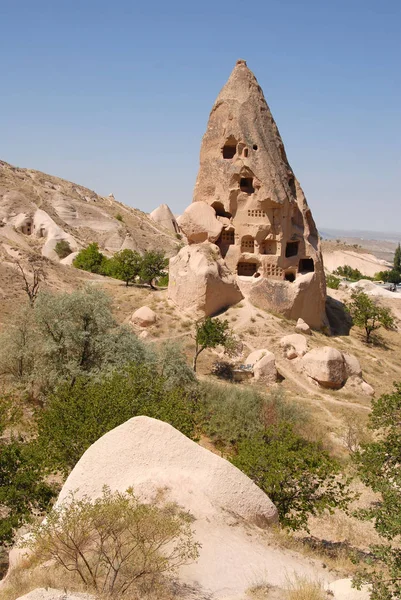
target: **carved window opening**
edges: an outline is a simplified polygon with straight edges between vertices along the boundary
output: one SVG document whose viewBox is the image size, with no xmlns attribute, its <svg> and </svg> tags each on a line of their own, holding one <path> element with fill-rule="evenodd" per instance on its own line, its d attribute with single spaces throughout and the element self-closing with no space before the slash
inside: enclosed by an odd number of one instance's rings
<svg viewBox="0 0 401 600">
<path fill-rule="evenodd" d="M 240 276 L 253 276 L 257 271 L 257 264 L 253 263 L 239 262 L 237 266 L 237 274 Z"/>
<path fill-rule="evenodd" d="M 258 147 L 255 143 L 253 146 L 253 150 L 257 151 L 256 150 L 258 149 Z"/>
<path fill-rule="evenodd" d="M 245 177 L 247 178 L 241 178 L 240 181 L 240 190 L 248 194 L 253 194 L 255 190 L 254 191 L 253 182 L 253 178 Z"/>
<path fill-rule="evenodd" d="M 266 264 L 264 268 L 266 277 L 277 278 L 282 278 L 282 274 L 283 272 L 281 268 L 277 265 L 275 264 L 269 263 L 267 264 Z"/>
<path fill-rule="evenodd" d="M 235 244 L 235 235 L 234 231 L 231 231 L 223 230 L 221 234 L 220 239 L 222 245 L 231 245 Z"/>
<path fill-rule="evenodd" d="M 285 254 L 286 258 L 297 256 L 298 252 L 299 242 L 288 242 L 286 246 L 286 249 Z"/>
<path fill-rule="evenodd" d="M 304 258 L 299 261 L 299 265 L 298 270 L 301 274 L 302 273 L 314 272 L 314 262 L 312 258 Z"/>
<path fill-rule="evenodd" d="M 261 210 L 256 210 L 258 209 L 252 210 L 248 210 L 248 217 L 252 217 L 263 218 L 267 217 L 267 215 L 265 211 Z"/>
<path fill-rule="evenodd" d="M 289 272 L 285 272 L 284 278 L 286 279 L 284 280 L 291 282 L 291 283 L 295 281 L 295 273 L 291 271 L 287 271 Z"/>
<path fill-rule="evenodd" d="M 260 253 L 266 255 L 276 255 L 277 251 L 277 242 L 273 240 L 264 240 L 260 245 Z"/>
<path fill-rule="evenodd" d="M 242 238 L 241 243 L 241 252 L 255 253 L 254 252 L 254 239 L 250 236 L 246 236 Z"/>
<path fill-rule="evenodd" d="M 248 156 L 248 148 L 245 148 L 243 152 L 243 155 L 246 159 Z"/>
<path fill-rule="evenodd" d="M 222 149 L 222 154 L 224 159 L 233 159 L 237 151 L 237 142 L 234 137 L 229 137 L 231 138 L 228 138 L 224 145 Z"/>
<path fill-rule="evenodd" d="M 32 233 L 32 226 L 33 226 L 32 222 L 27 221 L 22 227 L 21 230 L 24 235 L 31 235 Z"/>
</svg>

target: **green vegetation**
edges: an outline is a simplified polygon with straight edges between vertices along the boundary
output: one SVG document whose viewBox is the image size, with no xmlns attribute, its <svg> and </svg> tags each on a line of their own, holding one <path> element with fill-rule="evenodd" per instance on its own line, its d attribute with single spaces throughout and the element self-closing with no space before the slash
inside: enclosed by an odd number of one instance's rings
<svg viewBox="0 0 401 600">
<path fill-rule="evenodd" d="M 400 467 L 401 447 L 401 383 L 396 383 L 393 394 L 386 394 L 372 401 L 372 411 L 369 421 L 369 428 L 374 433 L 375 441 L 363 445 L 354 457 L 358 468 L 359 474 L 363 482 L 378 494 L 378 499 L 367 509 L 359 511 L 359 516 L 365 520 L 372 521 L 376 530 L 387 542 L 370 547 L 371 556 L 366 567 L 360 571 L 354 581 L 359 584 L 372 583 L 372 600 L 398 600 L 401 596 L 401 471 Z"/>
<path fill-rule="evenodd" d="M 390 330 L 394 328 L 395 324 L 395 320 L 390 308 L 381 307 L 365 293 L 359 290 L 353 290 L 351 296 L 351 301 L 345 306 L 353 320 L 353 324 L 365 330 L 365 342 L 369 344 L 372 340 L 372 333 L 381 327 Z"/>
<path fill-rule="evenodd" d="M 228 320 L 211 319 L 209 316 L 195 323 L 195 354 L 193 360 L 193 368 L 196 373 L 197 361 L 200 354 L 207 348 L 215 348 L 219 345 L 223 347 L 226 353 L 231 354 L 235 353 L 237 345 L 237 342 L 230 330 Z"/>
<path fill-rule="evenodd" d="M 362 279 L 372 279 L 372 278 L 364 275 L 357 269 L 352 268 L 348 265 L 338 267 L 334 272 L 333 270 L 333 275 L 337 275 L 345 278 L 351 281 L 358 281 Z"/>
<path fill-rule="evenodd" d="M 270 426 L 239 443 L 238 453 L 231 461 L 243 471 L 267 494 L 277 507 L 281 524 L 291 529 L 307 529 L 308 516 L 320 514 L 326 510 L 332 511 L 336 508 L 345 508 L 353 497 L 348 490 L 349 481 L 340 476 L 340 466 L 318 443 L 309 441 L 297 434 L 289 423 L 282 423 Z"/>
<path fill-rule="evenodd" d="M 380 272 L 375 275 L 375 279 L 381 280 L 387 283 L 390 283 L 398 285 L 401 281 L 401 246 L 399 243 L 396 249 L 394 257 L 393 268 L 388 271 L 384 271 Z"/>
<path fill-rule="evenodd" d="M 166 275 L 165 271 L 168 265 L 168 259 L 166 259 L 163 252 L 155 251 L 146 251 L 142 258 L 139 275 L 142 282 L 147 283 L 152 289 L 156 289 L 153 284 L 154 280 Z"/>
<path fill-rule="evenodd" d="M 117 220 L 121 222 L 123 222 L 124 221 L 123 216 L 119 213 L 115 216 L 116 220 Z"/>
<path fill-rule="evenodd" d="M 66 240 L 61 240 L 56 244 L 55 249 L 55 251 L 61 260 L 65 258 L 72 253 L 72 251 L 69 242 Z"/>
<path fill-rule="evenodd" d="M 48 507 L 54 492 L 53 488 L 45 482 L 45 475 L 40 463 L 37 459 L 33 444 L 25 442 L 21 436 L 11 435 L 4 435 L 13 423 L 15 419 L 15 408 L 9 397 L 4 397 L 0 402 L 0 545 L 7 545 L 12 543 L 16 531 L 25 523 L 31 519 L 33 512 L 38 513 L 42 512 Z"/>
<path fill-rule="evenodd" d="M 86 497 L 79 500 L 71 496 L 66 503 L 51 512 L 44 523 L 35 528 L 30 545 L 38 562 L 45 562 L 51 560 L 79 578 L 88 590 L 110 597 L 115 596 L 119 597 L 147 586 L 153 588 L 163 575 L 175 573 L 178 567 L 197 559 L 199 545 L 193 541 L 190 516 L 173 505 L 160 506 L 140 503 L 130 488 L 125 493 L 113 492 L 104 487 L 102 496 L 94 501 Z M 137 597 L 135 591 L 131 597 Z"/>
<path fill-rule="evenodd" d="M 328 288 L 334 289 L 338 289 L 341 280 L 337 277 L 331 274 L 330 274 L 326 276 L 326 283 Z"/>
<path fill-rule="evenodd" d="M 86 248 L 80 251 L 72 263 L 76 268 L 105 276 L 109 276 L 124 281 L 127 286 L 131 283 L 135 283 L 138 277 L 142 283 L 148 284 L 152 289 L 156 289 L 153 284 L 155 280 L 166 278 L 167 274 L 166 269 L 168 265 L 168 261 L 163 252 L 155 251 L 146 251 L 142 257 L 138 252 L 129 249 L 125 249 L 115 254 L 112 258 L 108 258 L 99 251 L 98 244 L 92 243 Z"/>
<path fill-rule="evenodd" d="M 48 397 L 45 407 L 37 411 L 38 441 L 45 462 L 50 468 L 59 470 L 66 474 L 73 468 L 86 449 L 104 434 L 133 417 L 143 415 L 166 421 L 190 438 L 195 438 L 196 416 L 196 396 L 192 391 L 192 387 L 181 385 L 179 379 L 174 386 L 164 376 L 157 373 L 155 364 L 141 364 L 131 363 L 122 370 L 99 378 L 79 376 L 72 387 L 69 383 L 59 386 L 56 392 Z"/>
<path fill-rule="evenodd" d="M 126 286 L 135 281 L 141 270 L 141 266 L 142 258 L 138 252 L 128 249 L 124 249 L 114 255 L 108 262 L 108 273 L 113 277 L 126 282 Z"/>
</svg>

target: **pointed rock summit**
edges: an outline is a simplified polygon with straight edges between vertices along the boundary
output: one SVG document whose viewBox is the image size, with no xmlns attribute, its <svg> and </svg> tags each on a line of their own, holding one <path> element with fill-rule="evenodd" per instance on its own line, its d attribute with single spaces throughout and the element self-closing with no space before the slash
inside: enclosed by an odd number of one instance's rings
<svg viewBox="0 0 401 600">
<path fill-rule="evenodd" d="M 259 84 L 244 60 L 238 60 L 230 77 L 218 96 L 210 114 L 207 130 L 203 138 L 200 155 L 200 167 L 192 201 L 205 203 L 212 207 L 223 227 L 219 238 L 215 241 L 230 270 L 237 275 L 240 287 L 254 304 L 268 310 L 274 310 L 291 319 L 303 318 L 311 327 L 320 328 L 325 321 L 325 304 L 326 290 L 319 236 L 303 192 L 288 162 L 283 142 Z M 185 223 L 180 226 L 186 234 Z"/>
</svg>

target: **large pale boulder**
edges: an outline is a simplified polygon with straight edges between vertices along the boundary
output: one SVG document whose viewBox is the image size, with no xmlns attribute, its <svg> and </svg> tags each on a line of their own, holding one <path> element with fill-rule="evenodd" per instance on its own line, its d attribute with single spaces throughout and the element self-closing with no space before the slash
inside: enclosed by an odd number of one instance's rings
<svg viewBox="0 0 401 600">
<path fill-rule="evenodd" d="M 273 353 L 265 349 L 261 349 L 253 352 L 246 358 L 245 364 L 251 366 L 253 371 L 254 379 L 259 380 L 261 379 L 270 384 L 276 382 L 277 378 L 277 371 L 275 363 L 275 357 Z"/>
<path fill-rule="evenodd" d="M 325 346 L 324 347 L 312 349 L 302 357 L 302 367 L 305 373 L 323 387 L 335 389 L 342 387 L 345 382 L 347 377 L 346 373 L 345 362 L 342 353 L 333 347 Z"/>
<path fill-rule="evenodd" d="M 290 360 L 304 356 L 308 350 L 308 344 L 306 339 L 303 335 L 299 334 L 290 334 L 281 338 L 280 343 L 285 357 Z"/>
<path fill-rule="evenodd" d="M 78 245 L 75 239 L 56 224 L 53 220 L 45 211 L 38 209 L 33 216 L 33 235 L 38 238 L 45 238 L 45 242 L 42 248 L 42 255 L 54 261 L 59 262 L 59 257 L 55 251 L 55 247 L 59 241 L 67 241 L 73 251 L 78 249 Z"/>
<path fill-rule="evenodd" d="M 151 219 L 168 230 L 173 233 L 179 233 L 179 227 L 175 217 L 167 204 L 162 204 L 149 214 Z"/>
<path fill-rule="evenodd" d="M 225 511 L 264 527 L 277 521 L 277 510 L 265 493 L 232 464 L 190 440 L 167 423 L 143 416 L 133 418 L 103 436 L 85 452 L 67 479 L 58 498 L 57 505 L 68 499 L 72 491 L 78 499 L 84 495 L 95 498 L 101 495 L 104 485 L 122 492 L 133 485 L 136 494 L 143 499 L 148 500 L 157 496 L 160 489 L 165 490 L 165 497 L 190 511 L 195 518 L 218 517 L 225 521 Z"/>
<path fill-rule="evenodd" d="M 345 369 L 347 378 L 352 377 L 362 377 L 362 369 L 359 360 L 353 355 L 347 353 L 343 353 L 343 356 L 345 365 Z"/>
<path fill-rule="evenodd" d="M 130 320 L 135 324 L 141 327 L 147 327 L 154 324 L 157 320 L 157 316 L 155 312 L 151 308 L 146 306 L 142 306 L 134 312 Z"/>
<path fill-rule="evenodd" d="M 189 243 L 200 243 L 206 241 L 215 242 L 219 237 L 223 228 L 223 224 L 217 219 L 215 210 L 205 202 L 198 202 L 188 206 L 184 212 L 178 219 L 178 224 L 180 228 L 186 236 Z"/>
<path fill-rule="evenodd" d="M 168 297 L 182 310 L 196 316 L 210 316 L 221 310 L 239 302 L 243 296 L 233 276 L 221 256 L 218 247 L 210 243 L 206 242 L 202 244 L 191 245 L 182 248 L 176 256 L 170 259 L 169 274 Z"/>
</svg>

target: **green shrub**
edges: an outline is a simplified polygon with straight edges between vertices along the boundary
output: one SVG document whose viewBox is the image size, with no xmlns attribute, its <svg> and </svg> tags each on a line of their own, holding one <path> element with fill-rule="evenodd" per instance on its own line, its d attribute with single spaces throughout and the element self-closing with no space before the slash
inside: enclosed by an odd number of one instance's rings
<svg viewBox="0 0 401 600">
<path fill-rule="evenodd" d="M 61 240 L 56 244 L 55 249 L 55 251 L 61 260 L 65 258 L 72 253 L 72 250 L 68 241 L 66 240 Z"/>
<path fill-rule="evenodd" d="M 168 265 L 168 259 L 166 259 L 163 251 L 146 251 L 142 258 L 140 272 L 140 280 L 148 284 L 153 289 L 155 289 L 153 284 L 154 280 L 166 275 L 166 269 Z"/>
<path fill-rule="evenodd" d="M 160 287 L 168 287 L 169 281 L 169 275 L 170 274 L 166 273 L 165 274 L 158 278 L 157 281 L 157 285 Z"/>
<path fill-rule="evenodd" d="M 281 524 L 291 529 L 308 529 L 307 524 L 310 516 L 320 514 L 326 509 L 331 512 L 336 508 L 345 508 L 353 496 L 348 489 L 348 481 L 340 477 L 340 467 L 322 448 L 320 444 L 307 441 L 293 431 L 293 427 L 287 423 L 282 423 L 277 426 L 271 426 L 240 442 L 237 455 L 233 457 L 232 462 L 255 482 L 269 497 L 277 507 Z"/>
<path fill-rule="evenodd" d="M 121 222 L 123 222 L 124 221 L 123 216 L 119 213 L 115 216 L 116 220 L 117 220 Z"/>
<path fill-rule="evenodd" d="M 365 342 L 369 344 L 372 340 L 372 333 L 381 327 L 387 330 L 395 329 L 395 321 L 394 316 L 390 308 L 379 306 L 376 300 L 372 299 L 365 293 L 360 290 L 353 290 L 351 294 L 351 301 L 346 304 L 346 308 L 353 320 L 353 324 L 365 330 Z"/>
<path fill-rule="evenodd" d="M 106 267 L 107 259 L 99 250 L 98 243 L 92 243 L 86 248 L 81 250 L 75 258 L 73 264 L 76 268 L 94 273 L 101 274 L 105 273 Z"/>
<path fill-rule="evenodd" d="M 33 551 L 34 558 L 41 563 L 51 560 L 71 573 L 76 574 L 87 589 L 105 597 L 118 597 L 146 588 L 153 589 L 162 576 L 175 573 L 178 567 L 197 560 L 199 544 L 193 541 L 190 516 L 173 505 L 142 504 L 135 496 L 131 488 L 124 493 L 112 492 L 107 488 L 103 488 L 103 496 L 94 500 L 85 496 L 79 500 L 71 496 L 64 504 L 52 510 L 43 523 L 34 529 L 29 545 Z M 136 592 L 131 597 L 138 597 Z"/>
<path fill-rule="evenodd" d="M 331 288 L 332 289 L 338 289 L 341 280 L 337 277 L 331 274 L 326 276 L 326 281 L 327 287 Z"/>
<path fill-rule="evenodd" d="M 174 386 L 163 376 L 158 374 L 156 365 L 132 364 L 121 371 L 96 379 L 85 376 L 77 377 L 73 386 L 66 384 L 60 386 L 54 394 L 49 397 L 44 408 L 37 412 L 37 421 L 39 434 L 38 443 L 49 465 L 66 473 L 73 468 L 86 449 L 104 434 L 133 417 L 140 415 L 149 416 L 169 423 L 188 437 L 194 438 L 196 434 L 196 396 L 192 388 L 187 389 L 182 386 Z"/>
</svg>

